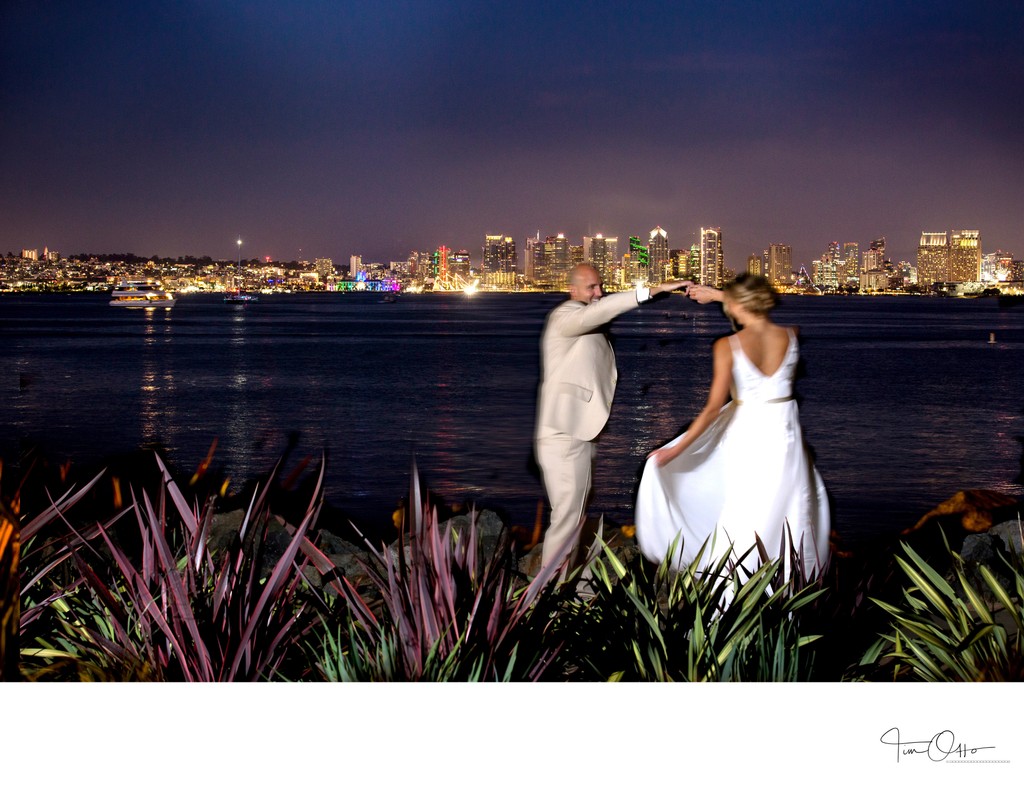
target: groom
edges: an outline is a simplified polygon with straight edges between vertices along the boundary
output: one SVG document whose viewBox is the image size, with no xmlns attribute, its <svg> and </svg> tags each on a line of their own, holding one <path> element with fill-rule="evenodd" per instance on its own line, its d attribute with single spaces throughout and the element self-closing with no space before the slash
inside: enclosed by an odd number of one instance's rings
<svg viewBox="0 0 1024 808">
<path fill-rule="evenodd" d="M 688 285 L 688 281 L 665 282 L 657 286 L 604 295 L 598 272 L 591 264 L 582 263 L 575 266 L 569 277 L 569 298 L 549 314 L 541 338 L 541 377 L 535 435 L 535 451 L 551 510 L 550 525 L 543 539 L 542 561 L 545 565 L 558 555 L 568 541 L 573 544 L 570 555 L 577 551 L 580 527 L 586 516 L 597 438 L 607 422 L 616 386 L 617 372 L 613 350 L 602 328 L 615 318 L 649 300 L 652 294 L 672 291 Z"/>
</svg>

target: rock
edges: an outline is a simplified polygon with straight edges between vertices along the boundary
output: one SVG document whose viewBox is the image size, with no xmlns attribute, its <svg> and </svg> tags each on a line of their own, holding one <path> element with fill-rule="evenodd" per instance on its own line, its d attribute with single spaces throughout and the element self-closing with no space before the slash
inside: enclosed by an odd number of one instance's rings
<svg viewBox="0 0 1024 808">
<path fill-rule="evenodd" d="M 1011 548 L 1018 554 L 1024 552 L 1022 548 L 1022 528 L 1024 528 L 1024 521 L 1018 518 L 991 527 L 988 531 L 989 536 L 996 536 L 1000 538 L 1006 551 L 1009 552 Z"/>
<path fill-rule="evenodd" d="M 506 531 L 506 527 L 500 517 L 494 511 L 484 510 L 476 514 L 477 559 L 483 563 L 492 557 L 499 543 Z M 449 527 L 461 539 L 468 538 L 471 524 L 469 514 L 460 514 L 440 524 L 439 529 L 442 536 Z"/>
<path fill-rule="evenodd" d="M 212 518 L 209 530 L 208 545 L 211 555 L 230 547 L 239 537 L 239 533 L 245 513 L 242 509 L 229 512 L 216 514 Z"/>
<path fill-rule="evenodd" d="M 1007 545 L 1001 536 L 990 533 L 968 535 L 964 540 L 963 547 L 960 554 L 962 561 L 964 575 L 971 587 L 986 600 L 992 600 L 990 589 L 981 574 L 980 567 L 986 567 L 1004 589 L 1013 588 L 1006 563 L 998 554 L 1007 551 Z M 964 596 L 955 571 L 950 571 L 945 578 L 959 595 Z"/>
<path fill-rule="evenodd" d="M 539 543 L 528 552 L 520 557 L 518 563 L 519 572 L 531 579 L 536 576 L 540 569 L 543 544 Z"/>
</svg>

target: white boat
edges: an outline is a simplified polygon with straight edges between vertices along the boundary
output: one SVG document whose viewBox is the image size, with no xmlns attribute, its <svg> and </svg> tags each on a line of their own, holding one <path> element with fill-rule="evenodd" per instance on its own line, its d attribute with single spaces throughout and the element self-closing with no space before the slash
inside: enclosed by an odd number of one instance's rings
<svg viewBox="0 0 1024 808">
<path fill-rule="evenodd" d="M 112 306 L 130 308 L 168 308 L 173 307 L 176 301 L 172 295 L 163 289 L 159 282 L 149 280 L 143 281 L 128 280 L 120 283 L 113 289 L 110 304 Z"/>
</svg>

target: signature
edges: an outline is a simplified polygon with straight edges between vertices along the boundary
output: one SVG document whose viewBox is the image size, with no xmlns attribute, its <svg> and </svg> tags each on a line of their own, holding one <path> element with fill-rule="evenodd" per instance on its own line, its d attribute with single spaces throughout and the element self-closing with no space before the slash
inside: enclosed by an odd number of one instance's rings
<svg viewBox="0 0 1024 808">
<path fill-rule="evenodd" d="M 895 747 L 897 763 L 903 757 L 912 755 L 917 756 L 925 755 L 931 762 L 941 762 L 950 759 L 956 760 L 972 758 L 985 750 L 994 750 L 996 746 L 984 746 L 957 742 L 952 730 L 944 730 L 925 740 L 905 741 L 901 739 L 900 730 L 894 727 L 884 732 L 880 738 L 881 743 Z"/>
</svg>

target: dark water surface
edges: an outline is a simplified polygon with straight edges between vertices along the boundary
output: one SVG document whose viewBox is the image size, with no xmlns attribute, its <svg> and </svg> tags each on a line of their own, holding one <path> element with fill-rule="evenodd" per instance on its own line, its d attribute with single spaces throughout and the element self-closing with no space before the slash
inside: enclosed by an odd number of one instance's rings
<svg viewBox="0 0 1024 808">
<path fill-rule="evenodd" d="M 112 309 L 104 295 L 11 295 L 0 298 L 0 453 L 9 469 L 26 443 L 38 443 L 53 456 L 89 460 L 159 442 L 183 469 L 193 469 L 218 437 L 217 461 L 236 479 L 263 474 L 281 456 L 290 433 L 298 433 L 300 454 L 328 452 L 326 494 L 329 502 L 373 524 L 385 520 L 407 490 L 410 460 L 414 452 L 426 484 L 446 499 L 502 507 L 518 524 L 532 524 L 542 488 L 530 465 L 540 332 L 546 314 L 562 295 L 418 295 L 384 306 L 377 294 L 268 295 L 249 307 L 227 307 L 216 294 L 187 296 L 168 312 Z M 993 299 L 790 297 L 777 309 L 777 322 L 800 325 L 806 374 L 797 384 L 804 430 L 834 501 L 834 527 L 849 539 L 903 526 L 961 488 L 990 488 L 1018 496 L 1021 448 L 1016 436 L 1024 435 L 1024 307 L 1001 310 Z M 710 382 L 710 345 L 730 329 L 718 305 L 700 306 L 677 295 L 621 317 L 612 328 L 621 376 L 613 415 L 601 439 L 592 512 L 629 522 L 637 477 L 645 453 L 677 434 L 701 408 Z"/>
</svg>

